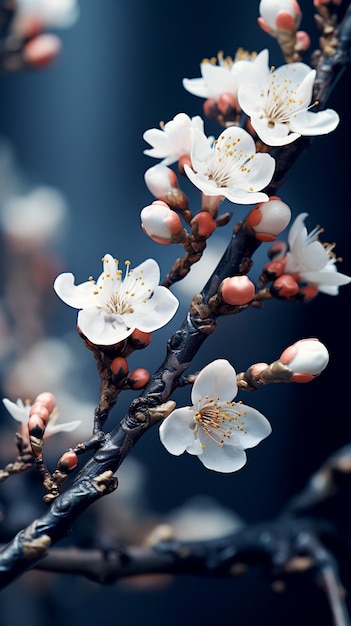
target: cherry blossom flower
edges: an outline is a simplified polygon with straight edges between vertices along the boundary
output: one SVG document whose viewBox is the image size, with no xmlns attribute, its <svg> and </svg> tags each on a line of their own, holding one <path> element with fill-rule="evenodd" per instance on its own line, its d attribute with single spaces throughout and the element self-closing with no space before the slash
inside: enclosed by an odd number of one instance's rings
<svg viewBox="0 0 351 626">
<path fill-rule="evenodd" d="M 290 229 L 288 237 L 289 249 L 286 260 L 284 272 L 287 274 L 294 274 L 298 280 L 314 285 L 322 292 L 331 295 L 337 295 L 339 286 L 347 284 L 351 282 L 351 278 L 337 271 L 335 264 L 337 260 L 332 250 L 334 245 L 324 245 L 318 240 L 318 236 L 321 230 L 316 228 L 308 234 L 304 222 L 308 214 L 302 212 L 295 220 Z"/>
<path fill-rule="evenodd" d="M 302 376 L 302 382 L 308 382 L 319 375 L 327 367 L 329 360 L 329 354 L 325 345 L 316 338 L 303 339 L 296 342 L 292 345 L 285 349 L 278 359 L 290 368 L 293 373 L 292 380 L 299 382 Z"/>
<path fill-rule="evenodd" d="M 252 127 L 263 142 L 271 146 L 279 146 L 291 143 L 302 135 L 311 136 L 326 134 L 334 130 L 339 122 L 339 116 L 334 110 L 328 109 L 317 112 L 308 111 L 311 107 L 312 94 L 316 71 L 303 63 L 290 63 L 273 70 L 268 65 L 257 74 L 256 81 L 243 81 L 239 89 L 238 96 L 239 103 L 242 109 L 250 118 Z"/>
<path fill-rule="evenodd" d="M 21 430 L 28 440 L 29 439 L 28 430 L 28 423 L 30 415 L 31 403 L 25 403 L 19 398 L 15 403 L 7 398 L 3 398 L 2 401 L 5 407 L 10 414 L 12 418 L 21 423 Z M 44 438 L 48 437 L 59 432 L 70 432 L 76 429 L 81 424 L 81 420 L 75 420 L 59 424 L 57 422 L 59 417 L 59 413 L 55 406 L 55 408 L 50 415 L 45 431 Z"/>
<path fill-rule="evenodd" d="M 197 377 L 192 389 L 191 398 L 193 405 L 176 409 L 163 421 L 159 429 L 161 441 L 168 451 L 174 455 L 179 455 L 186 451 L 190 454 L 198 456 L 205 467 L 219 472 L 228 473 L 239 470 L 246 462 L 246 454 L 244 450 L 255 446 L 270 434 L 271 427 L 267 419 L 258 411 L 239 402 L 234 402 L 233 398 L 237 395 L 238 389 L 235 370 L 227 360 L 219 359 L 204 367 Z"/>
<path fill-rule="evenodd" d="M 133 333 L 136 328 L 144 332 L 151 332 L 160 328 L 169 322 L 174 315 L 178 307 L 178 300 L 166 287 L 159 286 L 160 270 L 156 260 L 148 259 L 135 268 L 130 270 L 130 261 L 125 261 L 126 271 L 124 280 L 118 262 L 109 253 L 103 257 L 103 271 L 96 282 L 91 278 L 87 281 L 78 285 L 74 284 L 75 278 L 73 274 L 67 273 L 59 274 L 54 283 L 54 288 L 57 294 L 65 303 L 74 308 L 80 309 L 77 322 L 80 331 L 93 343 L 99 345 L 113 345 L 123 340 Z"/>
<path fill-rule="evenodd" d="M 162 158 L 161 164 L 166 165 L 170 165 L 174 163 L 182 156 L 190 153 L 191 141 L 191 137 L 190 128 L 196 128 L 203 133 L 204 123 L 200 116 L 190 117 L 184 113 L 179 113 L 170 121 L 165 124 L 159 129 L 155 128 L 145 131 L 143 137 L 153 148 L 144 150 L 144 154 L 156 158 Z M 207 140 L 211 143 L 212 137 Z"/>
<path fill-rule="evenodd" d="M 241 50 L 239 50 L 234 60 L 229 57 L 223 58 L 222 53 L 218 54 L 218 65 L 215 64 L 215 60 L 205 60 L 200 64 L 201 78 L 190 79 L 186 78 L 183 79 L 183 85 L 186 90 L 194 95 L 204 98 L 213 98 L 217 100 L 225 93 L 232 95 L 237 106 L 237 98 L 239 86 L 243 77 L 247 80 L 251 75 L 255 77 L 257 72 L 266 65 L 266 56 L 268 52 L 264 51 L 256 56 L 245 53 Z"/>
<path fill-rule="evenodd" d="M 268 200 L 267 194 L 259 191 L 269 184 L 273 176 L 276 161 L 268 154 L 256 153 L 254 140 L 244 129 L 237 127 L 231 127 L 225 129 L 210 148 L 206 136 L 196 129 L 192 129 L 192 143 L 191 156 L 192 168 L 184 164 L 185 173 L 194 185 L 200 189 L 207 196 L 225 197 L 232 202 L 243 204 L 249 204 Z"/>
</svg>

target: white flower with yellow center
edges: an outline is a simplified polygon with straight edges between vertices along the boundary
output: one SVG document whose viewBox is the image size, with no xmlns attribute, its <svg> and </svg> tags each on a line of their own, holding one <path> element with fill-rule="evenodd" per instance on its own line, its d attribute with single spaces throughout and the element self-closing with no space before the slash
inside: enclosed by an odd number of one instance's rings
<svg viewBox="0 0 351 626">
<path fill-rule="evenodd" d="M 180 157 L 190 153 L 191 139 L 190 128 L 197 128 L 203 132 L 204 123 L 200 116 L 190 117 L 184 113 L 179 113 L 170 121 L 162 125 L 160 129 L 155 128 L 149 129 L 143 134 L 143 139 L 149 143 L 153 148 L 144 150 L 144 154 L 156 158 L 162 158 L 161 163 L 166 166 L 175 163 Z M 211 138 L 207 139 L 210 143 Z"/>
<path fill-rule="evenodd" d="M 193 184 L 201 190 L 206 196 L 220 196 L 225 197 L 232 202 L 240 204 L 250 204 L 269 200 L 267 194 L 259 191 L 268 185 L 272 179 L 275 167 L 275 160 L 268 154 L 256 153 L 254 139 L 243 129 L 235 126 L 225 129 L 210 148 L 207 137 L 198 130 L 192 129 L 191 169 L 188 165 L 184 165 L 186 174 Z"/>
<path fill-rule="evenodd" d="M 256 410 L 239 402 L 234 402 L 233 398 L 237 395 L 238 389 L 235 370 L 227 360 L 219 359 L 204 367 L 197 377 L 193 386 L 191 396 L 193 405 L 176 409 L 163 421 L 160 427 L 160 434 L 161 442 L 172 455 L 179 455 L 186 451 L 190 454 L 197 455 L 206 468 L 224 473 L 229 473 L 239 470 L 246 462 L 246 454 L 244 450 L 255 446 L 271 433 L 271 427 L 267 419 Z"/>
<path fill-rule="evenodd" d="M 78 285 L 74 284 L 75 278 L 73 274 L 67 273 L 59 274 L 54 283 L 54 288 L 57 294 L 65 303 L 74 308 L 81 309 L 78 314 L 77 324 L 81 332 L 93 343 L 99 345 L 113 345 L 125 339 L 137 328 L 144 332 L 151 332 L 160 328 L 169 322 L 174 315 L 178 307 L 178 300 L 166 287 L 159 286 L 160 270 L 155 260 L 148 259 L 134 269 L 130 269 L 130 261 L 125 261 L 126 270 L 124 280 L 118 261 L 108 254 L 103 257 L 103 272 L 95 282 L 92 277 L 87 281 Z"/>
<path fill-rule="evenodd" d="M 271 146 L 279 146 L 289 144 L 301 136 L 313 136 L 326 134 L 334 130 L 339 122 L 339 116 L 334 110 L 330 109 L 317 112 L 310 112 L 313 87 L 317 72 L 304 63 L 291 63 L 272 70 L 267 64 L 257 76 L 255 81 L 243 81 L 239 89 L 238 96 L 240 107 L 250 118 L 252 126 L 262 141 Z"/>
<path fill-rule="evenodd" d="M 317 287 L 319 291 L 331 295 L 337 295 L 339 286 L 345 285 L 351 282 L 351 278 L 344 274 L 338 272 L 336 266 L 337 259 L 333 251 L 334 244 L 324 244 L 319 241 L 318 236 L 323 229 L 317 228 L 308 233 L 304 223 L 308 213 L 302 213 L 297 216 L 290 229 L 288 237 L 289 250 L 286 256 L 286 262 L 284 272 L 288 274 L 294 274 L 298 281 L 302 281 Z"/>
</svg>

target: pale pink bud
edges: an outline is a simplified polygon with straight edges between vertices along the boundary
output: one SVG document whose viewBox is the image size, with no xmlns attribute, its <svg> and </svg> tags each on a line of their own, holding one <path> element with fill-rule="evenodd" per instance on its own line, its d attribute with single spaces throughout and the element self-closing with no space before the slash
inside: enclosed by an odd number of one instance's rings
<svg viewBox="0 0 351 626">
<path fill-rule="evenodd" d="M 311 45 L 311 41 L 309 35 L 304 31 L 297 31 L 296 36 L 296 40 L 295 49 L 303 52 L 307 50 L 310 46 Z"/>
<path fill-rule="evenodd" d="M 255 287 L 251 280 L 246 276 L 235 276 L 224 279 L 221 285 L 221 294 L 224 301 L 230 305 L 243 305 L 248 303 L 254 298 L 255 292 Z"/>
<path fill-rule="evenodd" d="M 278 297 L 287 299 L 292 297 L 296 295 L 299 291 L 299 286 L 293 276 L 289 274 L 283 274 L 275 280 L 271 288 L 271 293 Z"/>
<path fill-rule="evenodd" d="M 289 222 L 291 217 L 291 211 L 288 205 L 275 196 L 272 196 L 269 201 L 258 204 L 250 213 L 247 219 L 248 224 L 250 225 L 256 234 L 256 238 L 264 242 L 274 241 L 277 235 L 285 229 Z"/>
<path fill-rule="evenodd" d="M 178 186 L 178 182 L 177 177 L 174 171 L 166 166 L 158 163 L 157 165 L 153 166 L 146 171 L 144 175 L 145 184 L 149 190 L 156 198 L 163 199 L 171 189 Z"/>
<path fill-rule="evenodd" d="M 22 53 L 25 63 L 34 68 L 39 69 L 46 66 L 55 61 L 59 54 L 61 49 L 61 41 L 57 36 L 50 34 L 40 34 L 24 45 Z"/>
<path fill-rule="evenodd" d="M 150 238 L 159 243 L 168 244 L 172 242 L 173 235 L 175 235 L 181 231 L 182 225 L 179 215 L 174 211 L 164 202 L 157 201 L 142 209 L 140 217 L 141 216 L 142 227 L 144 231 Z"/>
<path fill-rule="evenodd" d="M 301 10 L 297 0 L 261 0 L 259 7 L 260 18 L 258 18 L 258 22 L 262 29 L 274 36 L 277 30 L 296 31 L 299 25 L 301 18 Z"/>
<path fill-rule="evenodd" d="M 321 373 L 326 367 L 329 361 L 329 354 L 327 348 L 318 339 L 312 338 L 300 340 L 283 351 L 279 360 L 293 371 L 293 375 L 292 380 L 299 382 L 307 382 Z"/>
</svg>

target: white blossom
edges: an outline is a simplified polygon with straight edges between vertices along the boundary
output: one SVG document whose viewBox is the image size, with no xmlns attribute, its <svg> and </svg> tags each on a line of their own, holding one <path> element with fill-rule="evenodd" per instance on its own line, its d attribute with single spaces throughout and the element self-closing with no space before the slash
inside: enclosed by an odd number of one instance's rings
<svg viewBox="0 0 351 626">
<path fill-rule="evenodd" d="M 188 165 L 184 166 L 185 172 L 192 183 L 208 196 L 222 196 L 233 202 L 241 204 L 249 204 L 268 200 L 267 194 L 259 191 L 269 184 L 273 176 L 276 161 L 268 154 L 256 153 L 254 140 L 244 129 L 237 127 L 225 128 L 211 148 L 208 144 L 206 136 L 198 130 L 192 129 L 191 169 Z"/>
<path fill-rule="evenodd" d="M 170 165 L 177 161 L 182 156 L 190 153 L 191 141 L 191 128 L 196 128 L 203 132 L 204 126 L 204 122 L 200 116 L 190 117 L 184 113 L 179 113 L 170 121 L 158 128 L 153 128 L 146 131 L 143 136 L 144 140 L 149 143 L 153 148 L 144 150 L 144 154 L 156 158 L 162 159 L 161 164 L 166 165 Z M 207 139 L 210 143 L 212 138 Z"/>
<path fill-rule="evenodd" d="M 108 254 L 103 257 L 103 271 L 96 282 L 91 278 L 87 281 L 78 285 L 74 284 L 75 278 L 73 274 L 67 273 L 59 274 L 54 283 L 54 288 L 58 296 L 71 307 L 79 309 L 77 323 L 80 330 L 92 343 L 99 345 L 112 345 L 125 339 L 137 328 L 144 332 L 151 332 L 160 328 L 169 322 L 178 308 L 178 300 L 166 287 L 159 286 L 160 270 L 155 260 L 148 259 L 134 269 L 130 269 L 130 261 L 125 261 L 126 271 L 124 279 L 118 261 Z"/>
<path fill-rule="evenodd" d="M 223 58 L 222 54 L 218 55 L 218 65 L 208 60 L 204 61 L 200 64 L 201 78 L 190 79 L 186 78 L 183 79 L 183 85 L 186 90 L 194 95 L 207 99 L 210 98 L 219 99 L 222 94 L 229 93 L 236 101 L 238 93 L 238 89 L 243 78 L 247 80 L 251 75 L 255 77 L 257 72 L 266 64 L 266 50 L 256 56 L 252 56 L 239 51 L 237 58 L 233 60 L 229 57 Z"/>
<path fill-rule="evenodd" d="M 21 423 L 24 428 L 25 433 L 30 415 L 31 403 L 24 403 L 21 399 L 17 399 L 16 403 L 7 398 L 3 398 L 2 401 L 5 407 L 10 414 L 12 418 Z M 70 432 L 76 429 L 81 424 L 81 420 L 74 420 L 69 422 L 58 424 L 56 423 L 59 417 L 59 413 L 55 408 L 50 417 L 46 428 L 44 437 L 46 438 L 59 432 Z"/>
<path fill-rule="evenodd" d="M 337 295 L 339 286 L 345 285 L 351 282 L 351 278 L 343 274 L 338 272 L 335 264 L 337 260 L 335 255 L 332 251 L 333 245 L 324 245 L 319 241 L 318 236 L 321 231 L 317 228 L 313 230 L 308 234 L 304 221 L 308 215 L 307 213 L 302 213 L 297 216 L 290 229 L 288 237 L 289 249 L 286 260 L 284 272 L 287 274 L 292 274 L 297 275 L 298 280 L 316 286 L 318 290 L 330 295 Z"/>
<path fill-rule="evenodd" d="M 228 473 L 239 470 L 246 462 L 246 456 L 245 449 L 254 447 L 271 432 L 271 427 L 267 419 L 258 411 L 239 402 L 234 402 L 233 398 L 237 395 L 238 389 L 235 370 L 227 360 L 219 359 L 204 367 L 196 378 L 191 394 L 192 406 L 175 409 L 162 423 L 159 430 L 162 443 L 171 454 L 179 455 L 186 451 L 190 454 L 198 456 L 205 467 L 219 472 Z"/>
<path fill-rule="evenodd" d="M 334 110 L 330 109 L 317 112 L 310 112 L 314 81 L 317 73 L 306 64 L 299 62 L 284 65 L 276 69 L 266 66 L 261 68 L 261 72 L 256 76 L 256 80 L 243 81 L 239 89 L 238 96 L 240 107 L 250 118 L 252 126 L 262 141 L 271 146 L 277 146 L 289 144 L 301 136 L 312 136 L 326 134 L 334 130 L 339 122 L 339 116 Z"/>
</svg>

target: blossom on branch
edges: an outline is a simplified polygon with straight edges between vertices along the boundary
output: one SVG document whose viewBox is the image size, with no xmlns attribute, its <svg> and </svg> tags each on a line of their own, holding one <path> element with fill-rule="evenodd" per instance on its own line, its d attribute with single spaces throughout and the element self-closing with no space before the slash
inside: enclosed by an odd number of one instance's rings
<svg viewBox="0 0 351 626">
<path fill-rule="evenodd" d="M 166 245 L 176 241 L 176 236 L 181 234 L 182 228 L 182 223 L 178 214 L 174 211 L 163 201 L 155 201 L 150 205 L 143 208 L 140 215 L 142 228 L 145 233 L 152 239 L 158 243 Z"/>
<path fill-rule="evenodd" d="M 172 120 L 161 126 L 161 129 L 153 128 L 144 132 L 143 139 L 153 147 L 150 149 L 144 150 L 144 154 L 156 158 L 162 159 L 161 164 L 166 165 L 170 165 L 174 163 L 181 157 L 190 153 L 191 141 L 191 128 L 196 128 L 203 133 L 204 125 L 203 121 L 200 116 L 190 117 L 184 113 L 179 113 Z M 210 144 L 213 138 L 208 138 Z"/>
<path fill-rule="evenodd" d="M 198 456 L 201 462 L 209 469 L 224 473 L 229 473 L 239 470 L 246 462 L 246 456 L 245 449 L 254 447 L 271 433 L 271 427 L 267 419 L 256 410 L 241 403 L 233 401 L 238 391 L 236 372 L 229 362 L 223 359 L 218 359 L 203 368 L 197 377 L 193 386 L 191 395 L 192 405 L 174 410 L 162 423 L 159 430 L 161 441 L 168 451 L 174 455 L 179 455 L 186 451 L 190 454 Z"/>
<path fill-rule="evenodd" d="M 298 281 L 305 282 L 316 287 L 321 292 L 331 295 L 337 295 L 339 286 L 345 285 L 351 282 L 351 278 L 337 271 L 336 264 L 337 259 L 334 253 L 332 252 L 334 245 L 330 244 L 322 244 L 318 238 L 321 229 L 316 228 L 308 234 L 304 221 L 308 215 L 307 213 L 302 213 L 297 216 L 290 229 L 288 237 L 289 250 L 286 256 L 286 261 L 284 271 L 285 274 L 292 274 Z"/>
<path fill-rule="evenodd" d="M 23 436 L 25 433 L 26 439 L 29 439 L 28 428 L 28 423 L 32 406 L 32 403 L 24 403 L 21 399 L 17 399 L 16 403 L 7 398 L 3 398 L 2 401 L 5 407 L 10 414 L 12 418 L 21 423 L 21 431 Z M 57 424 L 59 413 L 56 408 L 56 406 L 54 406 L 48 417 L 48 421 L 45 430 L 44 439 L 59 432 L 70 432 L 76 429 L 81 424 L 81 420 L 75 420 L 68 422 Z M 42 393 L 36 399 L 36 403 L 40 401 Z"/>
<path fill-rule="evenodd" d="M 266 62 L 264 53 L 257 55 L 251 55 L 239 49 L 234 60 L 229 57 L 224 58 L 222 53 L 218 53 L 218 65 L 216 65 L 216 59 L 205 60 L 200 64 L 201 78 L 190 79 L 186 78 L 183 79 L 183 85 L 186 90 L 192 94 L 207 99 L 212 98 L 218 101 L 223 94 L 231 96 L 233 106 L 238 107 L 237 97 L 240 84 L 243 77 L 247 80 L 251 75 L 255 77 L 257 72 L 259 73 L 261 68 Z"/>
<path fill-rule="evenodd" d="M 250 117 L 251 125 L 261 140 L 269 146 L 281 146 L 291 143 L 301 136 L 313 136 L 327 134 L 334 130 L 339 122 L 339 116 L 334 110 L 328 109 L 317 112 L 310 112 L 314 81 L 317 72 L 304 63 L 288 63 L 276 69 L 268 67 L 268 52 L 267 54 L 267 64 L 256 77 L 255 83 L 249 78 L 246 82 L 243 80 L 238 93 L 239 104 L 244 112 Z"/>
<path fill-rule="evenodd" d="M 72 273 L 64 273 L 59 275 L 54 282 L 54 288 L 57 294 L 65 303 L 74 308 L 81 309 L 78 314 L 77 324 L 82 334 L 93 343 L 99 345 L 113 345 L 129 337 L 136 328 L 144 332 L 152 332 L 167 324 L 174 315 L 178 307 L 178 300 L 166 287 L 159 286 L 160 276 L 160 270 L 156 260 L 148 259 L 135 268 L 130 270 L 130 261 L 125 261 L 126 271 L 124 279 L 118 261 L 108 254 L 103 257 L 103 271 L 96 281 L 91 278 L 87 281 L 78 285 L 74 284 L 75 278 Z"/>
<path fill-rule="evenodd" d="M 192 168 L 184 164 L 184 171 L 193 184 L 197 187 L 207 196 L 225 197 L 232 202 L 240 204 L 249 204 L 268 200 L 267 194 L 259 191 L 270 183 L 275 169 L 275 160 L 268 154 L 256 153 L 254 140 L 244 129 L 233 126 L 222 131 L 222 132 L 211 148 L 208 144 L 207 137 L 198 130 L 192 129 L 192 139 L 191 158 Z"/>
<path fill-rule="evenodd" d="M 308 382 L 319 375 L 327 367 L 329 360 L 329 354 L 325 345 L 316 338 L 304 339 L 298 341 L 294 344 L 285 349 L 278 359 L 290 368 L 293 373 L 292 380 L 295 382 Z"/>
</svg>

